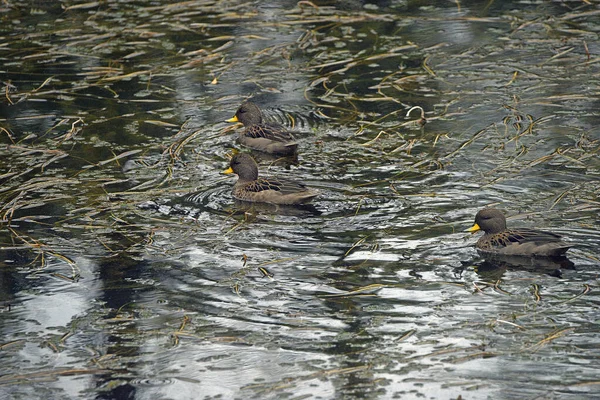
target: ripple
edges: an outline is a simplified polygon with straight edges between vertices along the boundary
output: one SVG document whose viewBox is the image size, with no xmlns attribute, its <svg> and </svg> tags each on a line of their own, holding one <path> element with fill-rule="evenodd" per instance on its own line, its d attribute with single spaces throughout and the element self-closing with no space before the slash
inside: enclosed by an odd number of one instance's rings
<svg viewBox="0 0 600 400">
<path fill-rule="evenodd" d="M 129 382 L 134 385 L 145 386 L 161 386 L 174 384 L 176 381 L 176 379 L 165 377 L 151 377 L 147 378 L 134 378 Z"/>
</svg>

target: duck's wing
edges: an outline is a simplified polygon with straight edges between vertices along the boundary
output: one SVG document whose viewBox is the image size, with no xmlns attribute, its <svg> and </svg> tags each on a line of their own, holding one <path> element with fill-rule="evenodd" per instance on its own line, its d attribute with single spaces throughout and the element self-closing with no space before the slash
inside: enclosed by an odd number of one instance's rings
<svg viewBox="0 0 600 400">
<path fill-rule="evenodd" d="M 249 183 L 245 185 L 245 190 L 250 192 L 254 192 L 256 193 L 270 190 L 279 192 L 283 195 L 288 194 L 302 192 L 306 191 L 307 189 L 305 185 L 301 183 L 277 178 L 260 178 L 257 180 Z"/>
<path fill-rule="evenodd" d="M 532 229 L 522 228 L 521 229 L 509 230 L 505 232 L 505 235 L 502 235 L 507 244 L 514 243 L 528 243 L 526 242 L 544 243 L 561 242 L 561 236 L 557 234 L 550 232 L 536 230 Z"/>
<path fill-rule="evenodd" d="M 516 229 L 507 231 L 494 235 L 480 248 L 484 251 L 490 251 L 505 255 L 517 255 L 534 256 L 557 257 L 563 256 L 566 252 L 573 244 L 563 242 L 560 235 L 549 232 L 541 231 L 530 229 Z"/>
<path fill-rule="evenodd" d="M 282 126 L 274 124 L 262 124 L 258 125 L 254 125 L 247 128 L 244 133 L 247 137 L 258 139 L 260 138 L 267 139 L 280 142 L 290 142 L 295 140 L 294 136 Z"/>
</svg>

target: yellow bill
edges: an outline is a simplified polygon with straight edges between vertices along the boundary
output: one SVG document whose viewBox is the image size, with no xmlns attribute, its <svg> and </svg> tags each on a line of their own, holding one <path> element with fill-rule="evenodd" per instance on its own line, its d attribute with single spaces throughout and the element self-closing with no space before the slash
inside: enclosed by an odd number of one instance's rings
<svg viewBox="0 0 600 400">
<path fill-rule="evenodd" d="M 240 122 L 239 121 L 239 119 L 235 115 L 231 118 L 226 120 L 225 122 L 234 123 Z"/>
<path fill-rule="evenodd" d="M 230 174 L 234 173 L 233 169 L 230 167 L 222 172 L 225 174 Z"/>
<path fill-rule="evenodd" d="M 466 230 L 467 232 L 471 232 L 473 233 L 479 231 L 481 229 L 478 224 L 475 223 L 472 227 Z"/>
</svg>

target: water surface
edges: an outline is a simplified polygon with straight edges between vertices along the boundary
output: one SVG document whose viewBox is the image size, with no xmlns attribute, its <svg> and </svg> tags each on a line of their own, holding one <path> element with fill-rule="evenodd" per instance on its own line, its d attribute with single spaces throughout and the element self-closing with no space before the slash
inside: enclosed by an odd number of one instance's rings
<svg viewBox="0 0 600 400">
<path fill-rule="evenodd" d="M 597 398 L 599 361 L 597 276 L 600 239 L 598 220 L 600 114 L 598 110 L 600 6 L 597 2 L 566 1 L 450 2 L 433 6 L 420 1 L 344 2 L 247 1 L 163 2 L 7 2 L 1 5 L 0 51 L 3 94 L 0 120 L 3 142 L 0 165 L 2 217 L 0 394 L 8 398 L 261 398 L 467 398 L 472 399 Z M 239 149 L 235 129 L 225 122 L 249 96 L 264 109 L 265 115 L 294 129 L 301 145 L 298 160 L 259 158 L 261 173 L 299 179 L 322 192 L 310 208 L 240 205 L 229 194 L 234 180 L 222 174 L 232 149 Z M 505 210 L 511 225 L 553 230 L 578 245 L 568 252 L 576 267 L 492 264 L 480 258 L 473 246 L 477 238 L 465 233 L 478 209 L 490 204 Z M 419 125 L 420 110 L 406 114 L 414 106 L 422 107 L 427 124 Z"/>
</svg>

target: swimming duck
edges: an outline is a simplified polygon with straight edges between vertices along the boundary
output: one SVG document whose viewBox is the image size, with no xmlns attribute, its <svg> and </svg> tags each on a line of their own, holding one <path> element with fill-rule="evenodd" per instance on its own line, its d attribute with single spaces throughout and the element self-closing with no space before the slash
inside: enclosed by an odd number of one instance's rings
<svg viewBox="0 0 600 400">
<path fill-rule="evenodd" d="M 276 178 L 258 178 L 258 166 L 252 157 L 246 153 L 238 153 L 232 157 L 229 168 L 223 172 L 229 174 L 234 173 L 238 175 L 238 180 L 233 187 L 232 194 L 234 198 L 245 201 L 292 205 L 297 204 L 303 204 L 311 201 L 318 193 L 311 189 L 307 188 L 304 184 L 284 179 Z"/>
<path fill-rule="evenodd" d="M 505 217 L 500 210 L 492 208 L 487 208 L 480 210 L 476 215 L 475 224 L 466 231 L 475 232 L 479 230 L 483 230 L 485 234 L 477 241 L 476 246 L 478 250 L 484 253 L 512 256 L 545 257 L 563 257 L 571 246 L 561 240 L 561 236 L 553 233 L 527 228 L 507 229 Z"/>
<path fill-rule="evenodd" d="M 243 145 L 253 149 L 269 153 L 281 155 L 293 155 L 297 150 L 297 144 L 292 134 L 279 124 L 267 122 L 263 122 L 262 114 L 258 106 L 250 101 L 246 101 L 239 107 L 234 116 L 225 122 L 241 122 L 245 128 L 239 135 L 239 142 Z"/>
</svg>

